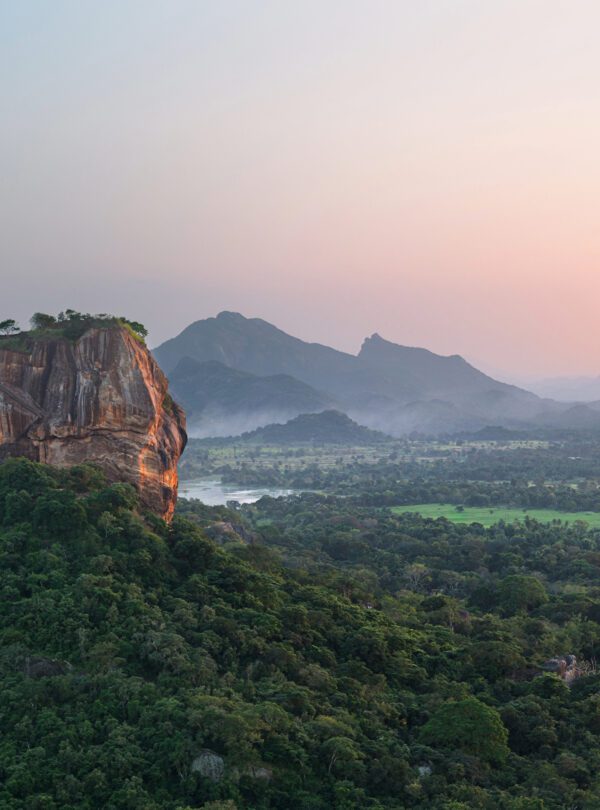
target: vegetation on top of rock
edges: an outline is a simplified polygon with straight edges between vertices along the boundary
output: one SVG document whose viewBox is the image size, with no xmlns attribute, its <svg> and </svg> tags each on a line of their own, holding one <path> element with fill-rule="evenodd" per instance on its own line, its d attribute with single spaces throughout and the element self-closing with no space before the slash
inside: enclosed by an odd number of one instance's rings
<svg viewBox="0 0 600 810">
<path fill-rule="evenodd" d="M 6 319 L 0 322 L 0 335 L 5 336 L 14 335 L 20 331 L 19 327 L 14 319 Z"/>
<path fill-rule="evenodd" d="M 70 340 L 76 340 L 84 334 L 90 328 L 104 328 L 118 326 L 126 328 L 135 339 L 144 342 L 148 330 L 139 322 L 103 313 L 97 314 L 83 313 L 67 308 L 56 316 L 40 312 L 34 313 L 30 320 L 31 330 L 21 332 L 13 319 L 8 319 L 0 322 L 0 335 L 20 339 L 31 337 L 37 338 L 50 337 L 64 337 Z"/>
</svg>

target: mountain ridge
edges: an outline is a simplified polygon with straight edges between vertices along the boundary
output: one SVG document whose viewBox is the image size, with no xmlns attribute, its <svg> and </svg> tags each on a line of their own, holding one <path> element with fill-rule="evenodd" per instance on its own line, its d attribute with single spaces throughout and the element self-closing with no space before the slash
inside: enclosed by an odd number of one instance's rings
<svg viewBox="0 0 600 810">
<path fill-rule="evenodd" d="M 185 355 L 170 375 L 171 389 L 186 410 L 189 434 L 199 438 L 210 436 L 227 436 L 252 430 L 274 422 L 285 422 L 301 413 L 318 412 L 336 405 L 332 398 L 289 375 L 277 374 L 263 377 L 233 368 L 217 360 L 197 361 Z"/>
<path fill-rule="evenodd" d="M 552 424 L 555 419 L 561 427 L 595 422 L 591 413 L 576 410 L 566 414 L 567 406 L 538 396 L 517 386 L 499 381 L 479 370 L 458 354 L 441 355 L 424 348 L 404 346 L 388 341 L 376 332 L 365 339 L 356 355 L 321 344 L 304 341 L 259 318 L 247 318 L 242 314 L 225 310 L 215 317 L 194 321 L 179 334 L 156 348 L 155 355 L 168 375 L 186 355 L 199 362 L 217 361 L 230 368 L 264 378 L 285 374 L 335 401 L 335 406 L 360 424 L 398 436 L 416 432 L 431 435 L 481 429 L 490 423 L 519 430 L 535 424 Z"/>
</svg>

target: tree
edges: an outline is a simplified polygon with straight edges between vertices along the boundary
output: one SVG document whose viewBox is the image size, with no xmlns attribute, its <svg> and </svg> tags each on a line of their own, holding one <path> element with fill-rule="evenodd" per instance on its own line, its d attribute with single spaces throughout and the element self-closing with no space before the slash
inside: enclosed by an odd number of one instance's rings
<svg viewBox="0 0 600 810">
<path fill-rule="evenodd" d="M 148 331 L 142 323 L 135 321 L 130 320 L 122 316 L 119 320 L 130 327 L 132 331 L 136 333 L 139 337 L 144 338 L 148 336 Z"/>
<path fill-rule="evenodd" d="M 9 335 L 14 334 L 20 330 L 14 319 L 7 319 L 0 322 L 0 334 L 5 335 Z"/>
<path fill-rule="evenodd" d="M 32 316 L 30 320 L 31 325 L 33 329 L 48 329 L 56 326 L 57 322 L 55 317 L 46 313 L 36 312 Z"/>
<path fill-rule="evenodd" d="M 328 774 L 334 769 L 338 770 L 347 766 L 355 763 L 364 757 L 353 740 L 343 736 L 336 736 L 329 739 L 322 745 L 323 759 L 328 765 Z"/>
<path fill-rule="evenodd" d="M 520 611 L 530 611 L 542 605 L 548 601 L 548 596 L 545 587 L 537 578 L 524 575 L 512 575 L 505 578 L 500 584 L 498 594 L 500 605 L 507 614 L 512 615 Z"/>
<path fill-rule="evenodd" d="M 421 742 L 436 747 L 453 749 L 457 748 L 464 752 L 478 757 L 482 760 L 490 762 L 502 762 L 509 751 L 507 744 L 508 732 L 504 725 L 498 712 L 475 698 L 471 697 L 462 700 L 449 702 L 442 705 L 422 728 L 420 735 Z"/>
</svg>

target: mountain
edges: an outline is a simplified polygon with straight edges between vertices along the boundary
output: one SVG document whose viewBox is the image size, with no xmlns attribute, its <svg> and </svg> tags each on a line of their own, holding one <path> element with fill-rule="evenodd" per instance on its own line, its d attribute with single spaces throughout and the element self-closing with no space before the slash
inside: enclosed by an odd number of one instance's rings
<svg viewBox="0 0 600 810">
<path fill-rule="evenodd" d="M 259 376 L 289 375 L 335 398 L 342 397 L 350 398 L 377 387 L 379 376 L 357 362 L 356 356 L 316 343 L 309 343 L 289 335 L 265 321 L 257 318 L 246 318 L 239 313 L 223 312 L 216 317 L 194 322 L 175 338 L 169 340 L 154 350 L 155 357 L 167 374 L 171 373 L 182 358 L 188 357 L 200 362 L 217 361 L 229 367 Z"/>
<path fill-rule="evenodd" d="M 497 381 L 475 368 L 458 355 L 442 356 L 425 349 L 401 346 L 388 341 L 375 334 L 363 342 L 358 358 L 361 363 L 372 369 L 377 369 L 387 379 L 395 396 L 415 398 L 447 398 L 450 394 L 454 400 L 464 400 L 476 394 L 487 394 L 494 392 L 501 394 L 516 395 L 533 401 L 537 398 L 517 387 Z"/>
<path fill-rule="evenodd" d="M 142 341 L 116 319 L 106 318 L 99 325 L 87 329 L 85 323 L 67 323 L 53 329 L 0 338 L 0 460 L 17 455 L 59 467 L 86 464 L 99 466 L 110 481 L 125 481 L 137 488 L 144 506 L 168 519 L 173 514 L 177 493 L 177 463 L 186 442 L 185 415 L 169 394 L 167 380 Z"/>
<path fill-rule="evenodd" d="M 289 335 L 265 321 L 257 318 L 247 318 L 237 313 L 224 311 L 215 317 L 195 322 L 182 331 L 177 337 L 167 341 L 154 350 L 155 357 L 166 373 L 170 374 L 182 358 L 186 356 L 198 361 L 217 361 L 227 366 L 261 376 L 276 374 L 287 374 L 303 379 L 318 376 L 319 381 L 326 370 L 352 369 L 355 357 L 319 344 L 305 342 Z"/>
<path fill-rule="evenodd" d="M 570 405 L 560 412 L 541 416 L 539 421 L 553 428 L 566 429 L 582 429 L 595 430 L 600 429 L 600 412 L 593 405 L 593 403 L 587 404 L 577 403 L 579 404 Z"/>
<path fill-rule="evenodd" d="M 266 321 L 231 312 L 222 312 L 216 317 L 195 322 L 155 350 L 155 356 L 168 373 L 172 373 L 174 389 L 193 413 L 206 407 L 203 398 L 206 388 L 197 393 L 190 384 L 184 391 L 178 382 L 176 368 L 183 358 L 199 363 L 216 362 L 234 371 L 269 379 L 280 375 L 306 385 L 323 398 L 328 398 L 341 410 L 360 424 L 398 436 L 416 432 L 427 435 L 477 430 L 491 424 L 518 430 L 537 424 L 587 428 L 595 420 L 588 411 L 576 410 L 566 414 L 570 406 L 540 397 L 519 387 L 498 381 L 478 370 L 458 355 L 442 356 L 422 348 L 400 346 L 375 334 L 365 340 L 357 356 L 316 343 L 310 343 L 289 335 Z M 232 379 L 229 387 L 217 401 L 227 424 L 226 429 L 213 420 L 205 422 L 208 430 L 230 431 L 248 428 L 240 418 L 230 424 L 227 411 L 232 410 L 242 418 L 243 389 Z M 265 390 L 265 399 L 261 406 L 268 410 L 271 395 Z M 311 407 L 306 410 L 317 411 L 324 407 Z"/>
<path fill-rule="evenodd" d="M 450 432 L 480 423 L 482 428 L 491 418 L 517 422 L 533 418 L 544 406 L 537 396 L 515 386 L 497 381 L 475 368 L 458 355 L 441 356 L 425 349 L 401 346 L 388 341 L 376 334 L 364 341 L 357 359 L 373 373 L 378 372 L 387 395 L 405 406 L 389 413 L 397 432 L 407 432 L 407 418 L 412 414 L 413 430 Z"/>
<path fill-rule="evenodd" d="M 357 446 L 374 444 L 387 441 L 391 438 L 380 432 L 371 430 L 356 423 L 345 414 L 335 410 L 328 410 L 320 413 L 302 414 L 284 424 L 272 424 L 243 435 L 241 439 L 249 443 L 272 444 L 301 444 L 305 443 L 351 445 Z"/>
<path fill-rule="evenodd" d="M 286 422 L 299 414 L 321 411 L 335 404 L 331 397 L 286 374 L 279 374 L 263 377 L 229 367 L 221 362 L 214 360 L 200 362 L 189 357 L 183 357 L 170 375 L 171 390 L 186 409 L 190 435 L 197 437 L 235 435 L 275 422 Z"/>
<path fill-rule="evenodd" d="M 519 392 L 527 398 L 537 400 L 535 396 L 513 386 L 499 382 L 477 370 L 458 355 L 444 357 L 424 349 L 400 346 L 385 340 L 376 334 L 365 340 L 358 356 L 315 343 L 309 343 L 291 336 L 263 320 L 256 318 L 249 319 L 237 313 L 223 312 L 217 316 L 192 323 L 178 336 L 159 346 L 154 352 L 158 362 L 168 375 L 185 356 L 200 361 L 218 361 L 230 367 L 258 375 L 288 374 L 319 389 L 343 396 L 357 393 L 384 396 L 407 402 L 422 398 L 446 398 L 449 393 L 464 398 L 469 394 L 494 391 L 513 394 Z"/>
<path fill-rule="evenodd" d="M 518 428 L 549 407 L 532 393 L 495 380 L 479 371 L 457 355 L 444 357 L 424 349 L 400 346 L 385 340 L 376 334 L 366 340 L 357 356 L 293 337 L 263 320 L 246 318 L 239 313 L 223 312 L 217 316 L 193 323 L 179 335 L 158 347 L 155 356 L 168 373 L 173 372 L 180 361 L 186 357 L 199 362 L 218 362 L 234 370 L 260 376 L 287 375 L 308 385 L 339 403 L 338 407 L 361 424 L 398 435 L 414 432 L 435 433 L 477 429 L 492 422 Z M 174 377 L 172 385 L 189 409 L 196 411 L 196 396 L 189 387 L 185 392 Z M 236 386 L 232 383 L 231 393 L 218 401 L 222 409 Z M 239 413 L 240 396 L 234 406 Z"/>
</svg>

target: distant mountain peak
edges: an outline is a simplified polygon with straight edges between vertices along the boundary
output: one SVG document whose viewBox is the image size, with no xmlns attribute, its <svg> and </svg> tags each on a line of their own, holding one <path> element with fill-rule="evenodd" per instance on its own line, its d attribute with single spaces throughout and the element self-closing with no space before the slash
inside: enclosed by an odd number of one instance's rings
<svg viewBox="0 0 600 810">
<path fill-rule="evenodd" d="M 364 339 L 359 356 L 366 354 L 372 351 L 386 350 L 392 352 L 411 354 L 415 356 L 426 356 L 446 361 L 459 361 L 462 363 L 468 363 L 460 354 L 445 355 L 441 355 L 421 347 L 408 346 L 391 341 L 382 337 L 379 333 L 375 332 L 371 336 Z"/>
<path fill-rule="evenodd" d="M 346 412 L 372 427 L 382 426 L 398 435 L 425 427 L 429 433 L 468 428 L 477 429 L 487 424 L 501 424 L 507 427 L 518 427 L 539 413 L 540 403 L 535 395 L 498 381 L 478 370 L 457 354 L 444 356 L 422 348 L 401 345 L 385 339 L 377 331 L 365 339 L 357 356 L 317 343 L 310 343 L 288 334 L 263 319 L 246 317 L 240 313 L 224 310 L 215 317 L 197 321 L 155 350 L 156 357 L 177 384 L 175 392 L 184 402 L 193 421 L 202 418 L 210 409 L 251 416 L 255 427 L 270 409 L 278 416 L 268 421 L 279 421 L 284 411 L 293 416 L 298 413 L 320 410 L 335 401 Z M 185 357 L 204 363 L 221 364 L 194 368 L 188 359 L 179 369 L 177 364 Z M 241 373 L 254 375 L 254 379 L 242 378 Z"/>
</svg>

